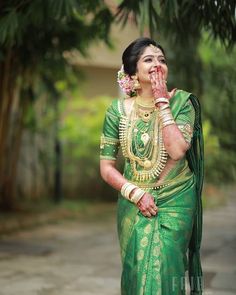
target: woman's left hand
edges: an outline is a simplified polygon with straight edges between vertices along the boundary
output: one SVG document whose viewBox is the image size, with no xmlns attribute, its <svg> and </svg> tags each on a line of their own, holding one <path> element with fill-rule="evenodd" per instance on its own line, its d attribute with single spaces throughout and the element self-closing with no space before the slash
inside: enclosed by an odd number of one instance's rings
<svg viewBox="0 0 236 295">
<path fill-rule="evenodd" d="M 176 88 L 175 88 L 170 92 L 169 93 L 166 84 L 166 82 L 164 78 L 164 73 L 160 65 L 159 67 L 157 67 L 155 71 L 150 74 L 150 79 L 151 81 L 153 94 L 155 98 L 166 98 L 170 99 L 174 94 L 176 90 Z"/>
</svg>

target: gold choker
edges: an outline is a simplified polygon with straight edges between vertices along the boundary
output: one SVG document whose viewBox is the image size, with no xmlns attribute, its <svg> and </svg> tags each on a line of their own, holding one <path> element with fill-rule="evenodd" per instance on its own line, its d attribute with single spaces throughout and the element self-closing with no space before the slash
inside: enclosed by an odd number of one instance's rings
<svg viewBox="0 0 236 295">
<path fill-rule="evenodd" d="M 136 102 L 138 106 L 146 108 L 153 108 L 155 107 L 154 100 L 153 98 L 146 99 L 145 101 L 139 96 L 136 97 Z"/>
</svg>

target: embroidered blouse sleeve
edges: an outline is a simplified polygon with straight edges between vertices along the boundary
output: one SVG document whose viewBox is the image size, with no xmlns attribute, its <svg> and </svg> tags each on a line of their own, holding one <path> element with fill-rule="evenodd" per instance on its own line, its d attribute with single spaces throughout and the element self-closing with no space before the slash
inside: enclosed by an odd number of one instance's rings
<svg viewBox="0 0 236 295">
<path fill-rule="evenodd" d="M 190 100 L 188 99 L 184 106 L 178 115 L 176 119 L 176 123 L 178 127 L 182 133 L 187 143 L 188 142 L 190 144 L 192 139 L 193 133 L 194 124 L 195 116 L 195 111 L 193 106 Z"/>
<path fill-rule="evenodd" d="M 116 160 L 119 148 L 120 143 L 119 140 L 119 122 L 120 118 L 118 108 L 118 100 L 114 100 L 110 106 L 108 108 L 106 112 L 104 121 L 103 125 L 103 129 L 101 137 L 100 146 L 100 159 L 103 159 Z"/>
</svg>

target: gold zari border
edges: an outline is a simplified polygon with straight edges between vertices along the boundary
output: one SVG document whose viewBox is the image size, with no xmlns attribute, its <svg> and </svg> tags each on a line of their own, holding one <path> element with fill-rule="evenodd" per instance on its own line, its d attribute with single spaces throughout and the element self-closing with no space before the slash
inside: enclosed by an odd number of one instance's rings
<svg viewBox="0 0 236 295">
<path fill-rule="evenodd" d="M 100 148 L 103 149 L 106 144 L 113 145 L 119 145 L 119 139 L 107 137 L 102 134 L 100 140 Z"/>
</svg>

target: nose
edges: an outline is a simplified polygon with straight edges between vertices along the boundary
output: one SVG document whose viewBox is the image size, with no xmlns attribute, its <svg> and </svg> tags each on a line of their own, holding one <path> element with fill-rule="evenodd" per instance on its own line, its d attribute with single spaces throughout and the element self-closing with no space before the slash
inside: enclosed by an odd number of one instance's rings
<svg viewBox="0 0 236 295">
<path fill-rule="evenodd" d="M 156 68 L 157 68 L 161 66 L 161 63 L 160 62 L 156 57 L 153 61 L 155 69 Z"/>
<path fill-rule="evenodd" d="M 155 71 L 159 71 L 162 67 L 161 63 L 157 60 L 155 59 L 153 63 L 153 67 Z"/>
</svg>

